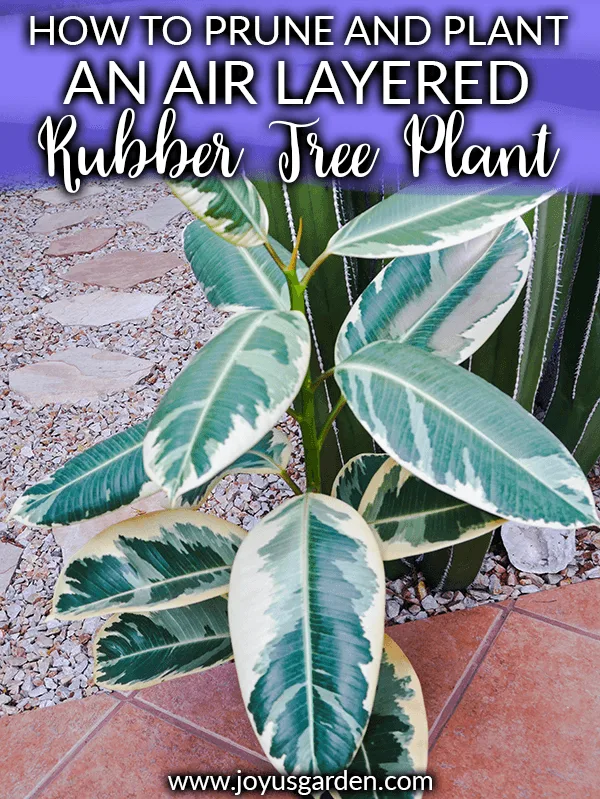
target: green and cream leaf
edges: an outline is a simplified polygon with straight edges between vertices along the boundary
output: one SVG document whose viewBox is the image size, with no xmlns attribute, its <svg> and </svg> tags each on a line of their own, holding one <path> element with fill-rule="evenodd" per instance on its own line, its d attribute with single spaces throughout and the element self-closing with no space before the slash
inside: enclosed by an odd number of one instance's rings
<svg viewBox="0 0 600 799">
<path fill-rule="evenodd" d="M 364 493 L 358 510 L 377 535 L 384 561 L 414 556 L 444 548 L 476 538 L 500 526 L 503 520 L 437 489 L 416 477 L 390 458 L 386 461 L 373 477 Z"/>
<path fill-rule="evenodd" d="M 342 468 L 338 474 L 332 487 L 331 495 L 348 504 L 356 510 L 358 510 L 365 491 L 376 473 L 388 459 L 387 454 L 371 453 L 364 453 L 351 458 Z"/>
<path fill-rule="evenodd" d="M 231 660 L 232 653 L 227 620 L 227 600 L 221 597 L 215 597 L 199 604 L 143 613 L 122 613 L 111 618 L 100 630 L 94 644 L 95 672 L 94 681 L 101 687 L 116 690 L 137 690 L 171 679 L 203 671 Z"/>
<path fill-rule="evenodd" d="M 520 219 L 509 223 L 503 228 L 446 249 L 417 255 L 396 258 L 377 275 L 352 308 L 340 330 L 336 344 L 336 363 L 340 362 L 363 346 L 378 340 L 397 340 L 435 353 L 454 363 L 460 363 L 472 354 L 485 342 L 512 307 L 525 283 L 532 260 L 532 241 L 526 225 Z"/>
<path fill-rule="evenodd" d="M 336 379 L 353 412 L 385 452 L 410 471 L 435 487 L 496 516 L 538 526 L 575 527 L 597 523 L 594 502 L 588 482 L 570 453 L 549 431 L 515 402 L 479 377 L 436 356 L 414 347 L 394 341 L 380 341 L 369 345 L 351 356 L 336 368 Z"/>
<path fill-rule="evenodd" d="M 59 618 L 74 619 L 117 612 L 122 610 L 137 611 L 148 608 L 156 610 L 204 601 L 227 591 L 231 566 L 244 534 L 241 528 L 214 516 L 189 510 L 168 510 L 143 515 L 114 524 L 92 539 L 76 553 L 63 570 L 55 589 L 54 612 Z"/>
<path fill-rule="evenodd" d="M 392 258 L 430 252 L 457 245 L 501 227 L 547 199 L 553 192 L 537 195 L 502 194 L 499 188 L 486 189 L 473 194 L 420 194 L 404 191 L 384 199 L 340 228 L 329 240 L 326 253 L 363 258 Z"/>
<path fill-rule="evenodd" d="M 250 309 L 265 310 L 290 310 L 290 296 L 285 276 L 264 246 L 249 248 L 237 247 L 217 235 L 201 221 L 194 221 L 188 225 L 184 232 L 184 251 L 196 277 L 210 303 L 218 309 L 231 312 Z M 269 239 L 271 245 L 281 260 L 286 264 L 290 262 L 291 253 L 274 239 Z M 307 268 L 299 262 L 298 268 L 300 277 Z"/>
<path fill-rule="evenodd" d="M 428 727 L 424 699 L 418 678 L 410 662 L 397 644 L 386 634 L 376 695 L 370 720 L 365 735 L 354 760 L 348 770 L 349 774 L 371 775 L 376 778 L 378 785 L 383 785 L 386 778 L 426 773 L 428 757 Z M 416 799 L 423 794 L 379 789 L 354 793 L 349 791 L 332 793 L 334 797 L 349 799 L 359 796 L 363 799 Z"/>
<path fill-rule="evenodd" d="M 265 244 L 268 239 L 269 218 L 265 204 L 253 184 L 247 178 L 232 179 L 228 180 L 216 178 L 193 178 L 170 181 L 169 186 L 175 195 L 192 213 L 212 230 L 227 241 L 239 247 L 253 247 Z"/>
<path fill-rule="evenodd" d="M 296 396 L 308 368 L 310 353 L 310 334 L 306 318 L 296 311 L 252 311 L 233 317 L 201 350 L 168 390 L 151 420 L 144 443 L 144 465 L 152 480 L 166 491 L 172 501 L 207 482 L 225 470 L 240 456 L 259 441 L 277 422 Z"/>
<path fill-rule="evenodd" d="M 355 510 L 333 497 L 309 493 L 283 503 L 254 527 L 241 546 L 233 565 L 229 599 L 230 630 L 240 686 L 250 720 L 269 759 L 279 770 L 288 773 L 335 773 L 348 766 L 355 754 L 364 734 L 374 698 L 383 644 L 384 599 L 385 583 L 382 560 L 372 531 Z M 343 645 L 332 647 L 334 641 L 343 641 Z"/>
<path fill-rule="evenodd" d="M 131 503 L 142 496 L 158 491 L 158 487 L 152 485 L 144 470 L 142 452 L 142 445 L 147 426 L 145 421 L 100 442 L 73 458 L 51 476 L 27 489 L 14 505 L 10 515 L 25 524 L 42 526 L 67 525 L 96 517 Z"/>
</svg>

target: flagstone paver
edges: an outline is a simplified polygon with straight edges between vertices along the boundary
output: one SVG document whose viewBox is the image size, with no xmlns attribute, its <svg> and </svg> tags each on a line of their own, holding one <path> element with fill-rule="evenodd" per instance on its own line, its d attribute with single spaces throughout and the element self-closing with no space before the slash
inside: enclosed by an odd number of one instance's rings
<svg viewBox="0 0 600 799">
<path fill-rule="evenodd" d="M 81 548 L 99 533 L 112 525 L 142 513 L 147 513 L 170 508 L 168 496 L 163 492 L 157 492 L 156 494 L 137 500 L 131 504 L 120 508 L 96 518 L 75 524 L 53 528 L 53 534 L 57 544 L 61 547 L 63 558 L 65 563 Z"/>
<path fill-rule="evenodd" d="M 81 262 L 74 265 L 61 277 L 65 280 L 120 289 L 126 289 L 162 276 L 174 268 L 182 265 L 182 260 L 177 256 L 170 253 L 160 252 L 134 252 L 118 251 Z"/>
<path fill-rule="evenodd" d="M 56 213 L 46 214 L 39 218 L 31 229 L 32 233 L 47 234 L 90 221 L 105 213 L 105 208 L 80 209 L 74 208 L 66 211 Z"/>
<path fill-rule="evenodd" d="M 54 188 L 41 190 L 34 193 L 33 198 L 48 204 L 54 205 L 58 205 L 76 202 L 83 199 L 88 199 L 103 193 L 102 187 L 95 185 L 83 186 L 76 194 L 71 194 L 62 189 Z"/>
<path fill-rule="evenodd" d="M 159 199 L 156 203 L 144 209 L 134 212 L 128 217 L 128 221 L 140 223 L 155 233 L 162 231 L 170 222 L 186 212 L 186 208 L 182 204 L 176 197 L 171 196 Z"/>
<path fill-rule="evenodd" d="M 403 650 L 413 664 L 423 687 L 429 724 L 431 728 L 442 712 L 458 681 L 485 640 L 490 629 L 499 619 L 499 612 L 497 606 L 484 606 L 473 608 L 469 615 L 469 625 L 465 624 L 463 615 L 458 612 L 423 620 L 419 624 L 407 623 L 390 627 L 387 631 Z M 444 663 L 444 668 L 440 670 L 440 663 Z"/>
<path fill-rule="evenodd" d="M 185 719 L 189 723 L 219 735 L 258 753 L 262 751 L 245 711 L 238 683 L 234 663 L 206 672 L 200 679 L 195 675 L 165 682 L 144 690 L 137 695 L 140 700 L 175 716 Z"/>
<path fill-rule="evenodd" d="M 45 253 L 47 256 L 62 257 L 81 254 L 88 254 L 99 250 L 112 240 L 117 235 L 117 228 L 96 228 L 90 227 L 81 230 L 56 240 L 51 243 Z"/>
<path fill-rule="evenodd" d="M 21 548 L 6 542 L 0 542 L 0 595 L 3 595 L 9 584 L 23 551 Z"/>
<path fill-rule="evenodd" d="M 387 628 L 413 660 L 421 679 L 426 701 L 445 706 L 431 730 L 429 771 L 435 781 L 431 799 L 488 799 L 492 797 L 518 797 L 522 799 L 562 799 L 566 796 L 593 797 L 600 779 L 600 725 L 600 696 L 596 678 L 600 656 L 600 642 L 595 633 L 586 632 L 597 624 L 600 581 L 591 581 L 498 605 L 473 609 Z M 268 773 L 270 767 L 259 751 L 242 704 L 232 663 L 200 674 L 169 682 L 125 697 L 117 693 L 21 714 L 0 722 L 0 761 L 5 799 L 159 799 L 170 795 L 166 774 L 238 773 Z M 546 618 L 531 610 L 533 599 L 540 601 L 553 596 L 553 617 Z M 568 612 L 576 606 L 578 629 L 565 629 Z M 443 696 L 434 686 L 444 681 Z"/>
<path fill-rule="evenodd" d="M 10 388 L 27 399 L 34 406 L 59 403 L 73 403 L 83 400 L 89 400 L 129 388 L 151 372 L 153 365 L 150 361 L 106 350 L 102 350 L 89 347 L 75 347 L 54 354 L 40 361 L 22 367 L 10 373 L 9 378 Z"/>
<path fill-rule="evenodd" d="M 127 293 L 104 290 L 100 290 L 56 301 L 45 306 L 41 311 L 44 316 L 50 317 L 64 325 L 75 326 L 99 326 L 131 320 L 142 319 L 150 316 L 158 304 L 167 298 L 167 294 L 151 294 L 140 292 Z"/>
</svg>

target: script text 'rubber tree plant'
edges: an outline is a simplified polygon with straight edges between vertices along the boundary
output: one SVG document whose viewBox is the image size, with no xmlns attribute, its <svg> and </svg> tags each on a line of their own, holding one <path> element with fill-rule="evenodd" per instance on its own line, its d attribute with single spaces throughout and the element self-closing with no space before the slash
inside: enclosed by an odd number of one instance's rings
<svg viewBox="0 0 600 799">
<path fill-rule="evenodd" d="M 428 552 L 483 536 L 507 519 L 538 525 L 572 527 L 596 522 L 592 493 L 577 463 L 556 437 L 516 402 L 460 365 L 487 340 L 518 298 L 532 262 L 531 235 L 520 217 L 546 197 L 502 194 L 496 190 L 441 196 L 401 193 L 389 197 L 341 227 L 310 266 L 302 262 L 302 223 L 292 253 L 269 235 L 268 212 L 255 186 L 248 181 L 191 180 L 174 183 L 172 189 L 197 218 L 183 235 L 187 257 L 210 302 L 233 315 L 191 361 L 164 396 L 151 419 L 94 446 L 21 496 L 12 514 L 26 524 L 68 524 L 103 514 L 150 492 L 164 490 L 173 508 L 115 524 L 94 538 L 67 563 L 55 591 L 55 614 L 67 619 L 110 614 L 95 643 L 96 681 L 109 688 L 132 689 L 212 667 L 234 657 L 247 713 L 267 756 L 279 771 L 300 774 L 333 774 L 345 768 L 379 778 L 426 770 L 427 726 L 421 691 L 413 667 L 384 632 L 385 561 Z M 333 368 L 319 375 L 310 374 L 311 332 L 305 306 L 306 287 L 331 255 L 389 260 L 351 309 L 338 334 Z M 224 474 L 243 471 L 281 474 L 293 494 L 248 532 L 197 509 Z M 346 404 L 382 451 L 358 455 L 343 466 L 329 495 L 322 492 L 321 460 L 338 413 Z M 287 410 L 298 422 L 304 446 L 306 492 L 288 475 L 289 441 L 274 427 Z M 334 379 L 341 395 L 324 424 L 317 424 L 314 399 Z"/>
</svg>

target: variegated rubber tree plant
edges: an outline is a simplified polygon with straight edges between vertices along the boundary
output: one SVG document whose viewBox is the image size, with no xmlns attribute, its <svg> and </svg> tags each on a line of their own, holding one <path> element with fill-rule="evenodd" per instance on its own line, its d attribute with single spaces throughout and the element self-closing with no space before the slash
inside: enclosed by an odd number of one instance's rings
<svg viewBox="0 0 600 799">
<path fill-rule="evenodd" d="M 209 179 L 180 181 L 171 188 L 196 217 L 183 234 L 187 257 L 211 304 L 234 314 L 192 360 L 166 393 L 151 419 L 92 447 L 22 496 L 12 514 L 27 525 L 69 524 L 106 513 L 154 491 L 165 491 L 173 508 L 115 524 L 96 536 L 66 564 L 56 589 L 55 613 L 65 619 L 110 614 L 95 643 L 96 680 L 105 687 L 133 689 L 214 666 L 234 657 L 247 713 L 268 757 L 279 770 L 290 773 L 335 773 L 346 767 L 378 777 L 426 770 L 427 727 L 422 695 L 413 668 L 393 641 L 384 636 L 385 560 L 428 552 L 484 535 L 506 520 L 570 528 L 597 521 L 591 491 L 575 460 L 553 434 L 503 392 L 459 366 L 485 342 L 510 309 L 524 285 L 532 260 L 531 236 L 520 216 L 547 198 L 543 196 L 510 196 L 497 191 L 441 196 L 401 193 L 389 197 L 342 226 L 309 266 L 302 261 L 302 223 L 291 253 L 270 236 L 267 210 L 255 186 L 245 179 L 227 182 Z M 311 330 L 305 304 L 307 286 L 331 255 L 389 260 L 357 300 L 338 332 L 334 367 L 320 374 L 311 373 Z M 248 532 L 198 509 L 217 481 L 230 472 L 279 473 L 294 493 Z M 322 492 L 321 465 L 338 414 L 346 404 L 377 444 L 378 451 L 355 456 L 342 468 L 329 495 Z M 306 491 L 286 472 L 291 444 L 275 426 L 286 411 L 297 421 L 304 446 Z M 337 383 L 340 397 L 323 424 L 316 423 L 315 401 L 331 380 Z"/>
</svg>

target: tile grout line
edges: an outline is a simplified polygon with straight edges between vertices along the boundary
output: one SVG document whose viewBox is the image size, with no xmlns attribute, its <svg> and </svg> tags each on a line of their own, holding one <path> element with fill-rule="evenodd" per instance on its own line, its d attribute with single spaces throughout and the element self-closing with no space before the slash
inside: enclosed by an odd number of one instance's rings
<svg viewBox="0 0 600 799">
<path fill-rule="evenodd" d="M 259 753 L 252 750 L 227 738 L 193 723 L 186 719 L 163 709 L 143 699 L 132 699 L 123 701 L 143 711 L 201 739 L 214 745 L 218 748 L 229 753 L 234 754 L 258 765 L 269 765 L 269 761 Z"/>
<path fill-rule="evenodd" d="M 122 700 L 117 699 L 115 706 L 108 710 L 106 714 L 99 719 L 97 723 L 90 728 L 70 749 L 47 773 L 29 793 L 23 799 L 36 799 L 55 779 L 66 767 L 85 747 L 95 736 L 116 714 L 120 709 L 123 703 Z"/>
<path fill-rule="evenodd" d="M 516 613 L 548 624 L 564 630 L 572 632 L 593 640 L 600 641 L 600 634 L 590 632 L 561 621 L 549 618 L 542 615 L 516 606 L 515 611 Z"/>
<path fill-rule="evenodd" d="M 206 729 L 151 703 L 147 700 L 137 698 L 138 690 L 127 696 L 119 693 L 115 696 L 116 704 L 90 728 L 50 770 L 23 799 L 36 799 L 77 756 L 107 723 L 114 717 L 124 704 L 129 704 L 135 707 L 225 751 L 243 758 L 258 765 L 268 765 L 269 761 L 256 752 L 212 731 Z M 507 608 L 495 607 L 499 614 L 491 624 L 482 641 L 466 667 L 441 711 L 431 727 L 429 738 L 429 752 L 433 749 L 504 626 L 509 616 L 513 612 L 590 639 L 600 641 L 600 635 L 586 631 L 568 624 L 519 607 L 517 601 L 513 600 Z"/>
<path fill-rule="evenodd" d="M 498 615 L 491 623 L 483 639 L 456 683 L 448 699 L 431 727 L 429 737 L 429 751 L 432 751 L 445 727 L 455 711 L 506 622 L 514 607 L 514 602 L 505 608 L 493 607 L 498 611 Z"/>
</svg>

